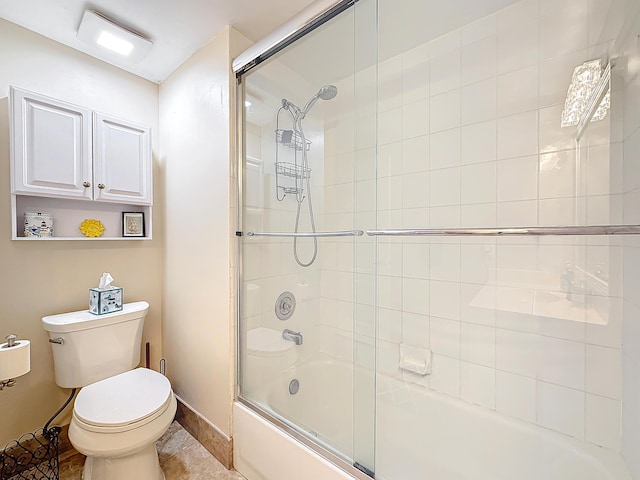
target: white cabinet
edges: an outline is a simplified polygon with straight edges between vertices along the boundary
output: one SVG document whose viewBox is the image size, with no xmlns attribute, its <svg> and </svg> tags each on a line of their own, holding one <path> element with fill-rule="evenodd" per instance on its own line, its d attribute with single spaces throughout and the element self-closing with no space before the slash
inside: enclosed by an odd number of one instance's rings
<svg viewBox="0 0 640 480">
<path fill-rule="evenodd" d="M 94 200 L 99 201 L 148 205 L 152 204 L 152 186 L 150 128 L 98 113 L 94 113 L 93 157 L 94 161 Z"/>
<path fill-rule="evenodd" d="M 144 205 L 152 205 L 152 177 L 150 129 L 146 127 L 47 97 L 11 87 L 12 129 L 12 193 L 30 195 Z"/>
<path fill-rule="evenodd" d="M 75 225 L 85 218 L 105 219 L 113 224 L 123 212 L 140 211 L 145 213 L 147 239 L 151 236 L 150 222 L 152 199 L 152 160 L 150 128 L 41 95 L 10 87 L 11 137 L 11 183 L 13 214 L 13 238 L 21 237 L 22 216 L 28 211 L 54 211 L 54 224 L 66 227 L 65 237 L 82 237 Z M 109 238 L 120 238 L 123 233 L 114 225 L 108 235 Z"/>
<path fill-rule="evenodd" d="M 12 193 L 61 197 L 66 198 L 91 200 L 92 163 L 91 154 L 91 111 L 74 105 L 21 90 L 12 87 L 10 92 L 12 137 L 11 139 Z"/>
</svg>

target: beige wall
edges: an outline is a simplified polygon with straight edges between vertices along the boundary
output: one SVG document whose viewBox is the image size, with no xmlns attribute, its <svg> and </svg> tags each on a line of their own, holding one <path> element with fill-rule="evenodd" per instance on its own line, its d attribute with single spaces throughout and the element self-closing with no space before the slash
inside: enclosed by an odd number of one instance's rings
<svg viewBox="0 0 640 480">
<path fill-rule="evenodd" d="M 154 159 L 158 151 L 158 86 L 152 83 L 0 19 L 0 339 L 11 332 L 32 341 L 32 368 L 30 373 L 20 378 L 16 386 L 0 392 L 0 448 L 8 441 L 41 426 L 66 398 L 68 391 L 58 388 L 54 382 L 51 350 L 45 333 L 40 324 L 40 318 L 45 315 L 87 308 L 88 288 L 95 285 L 102 271 L 110 271 L 116 280 L 116 284 L 124 288 L 125 301 L 147 300 L 152 305 L 146 322 L 143 341 L 151 343 L 152 365 L 156 368 L 161 354 L 161 292 L 163 227 L 162 222 L 162 190 L 159 186 L 160 171 L 156 168 L 153 241 L 11 241 L 9 162 L 8 87 L 12 85 L 151 126 L 152 130 Z"/>
<path fill-rule="evenodd" d="M 178 396 L 225 435 L 230 436 L 231 401 L 233 394 L 233 324 L 232 293 L 234 289 L 230 252 L 233 240 L 229 219 L 234 204 L 230 181 L 232 158 L 233 131 L 230 120 L 233 102 L 233 77 L 229 69 L 231 58 L 250 43 L 228 26 L 174 72 L 160 87 L 161 162 L 165 173 L 163 186 L 167 205 L 164 221 L 166 226 L 163 313 L 164 348 L 167 361 L 167 373 Z"/>
<path fill-rule="evenodd" d="M 152 365 L 155 369 L 162 354 L 162 321 L 167 371 L 177 395 L 228 437 L 231 433 L 231 405 L 234 383 L 234 271 L 232 261 L 235 201 L 232 146 L 235 140 L 232 116 L 235 79 L 229 67 L 232 58 L 250 45 L 250 41 L 231 28 L 226 28 L 159 86 L 0 19 L 0 170 L 0 225 L 0 336 L 12 333 L 32 340 L 32 371 L 20 379 L 16 387 L 0 392 L 0 445 L 42 425 L 64 400 L 69 391 L 58 388 L 54 382 L 51 350 L 39 320 L 44 315 L 86 308 L 87 289 L 95 284 L 101 272 L 109 270 L 124 289 L 126 301 L 147 300 L 151 305 L 143 340 L 151 342 Z M 153 241 L 75 241 L 39 242 L 11 241 L 10 222 L 8 92 L 9 84 L 151 126 L 155 166 L 153 225 Z"/>
</svg>

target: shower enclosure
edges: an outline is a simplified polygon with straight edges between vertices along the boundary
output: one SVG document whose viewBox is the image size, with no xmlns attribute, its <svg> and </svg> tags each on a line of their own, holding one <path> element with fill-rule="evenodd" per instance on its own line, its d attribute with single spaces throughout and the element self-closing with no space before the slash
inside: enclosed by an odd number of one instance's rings
<svg viewBox="0 0 640 480">
<path fill-rule="evenodd" d="M 305 20 L 239 56 L 235 63 L 239 96 L 239 187 L 238 402 L 306 444 L 353 477 L 388 479 L 640 479 L 640 407 L 637 380 L 640 370 L 640 330 L 635 326 L 640 308 L 633 286 L 640 284 L 640 103 L 639 2 L 630 0 L 466 0 L 427 2 L 420 0 L 363 0 L 317 3 Z"/>
</svg>

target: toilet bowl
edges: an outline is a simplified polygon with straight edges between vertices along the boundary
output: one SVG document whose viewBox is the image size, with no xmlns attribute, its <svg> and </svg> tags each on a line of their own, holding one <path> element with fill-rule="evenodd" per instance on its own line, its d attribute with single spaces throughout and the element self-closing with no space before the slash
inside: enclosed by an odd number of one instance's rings
<svg viewBox="0 0 640 480">
<path fill-rule="evenodd" d="M 82 480 L 98 479 L 103 480 L 163 480 L 164 476 L 159 466 L 155 443 L 169 427 L 175 416 L 177 403 L 169 382 L 163 375 L 151 370 L 139 368 L 94 383 L 83 388 L 76 399 L 69 429 L 69 438 L 73 446 L 81 453 L 87 456 Z"/>
</svg>

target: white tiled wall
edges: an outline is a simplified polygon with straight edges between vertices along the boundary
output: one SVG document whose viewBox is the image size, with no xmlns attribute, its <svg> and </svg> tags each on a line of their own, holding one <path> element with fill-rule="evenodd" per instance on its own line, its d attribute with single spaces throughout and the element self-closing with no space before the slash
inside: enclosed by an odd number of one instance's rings
<svg viewBox="0 0 640 480">
<path fill-rule="evenodd" d="M 573 128 L 560 129 L 560 116 L 573 68 L 607 50 L 590 30 L 599 26 L 593 2 L 578 0 L 560 3 L 549 0 L 525 0 L 404 53 L 380 61 L 378 67 L 377 228 L 403 228 L 601 224 L 621 222 L 622 163 L 619 133 L 611 116 L 590 127 L 581 141 L 578 159 Z M 418 382 L 436 391 L 609 448 L 620 449 L 621 373 L 621 303 L 619 286 L 622 279 L 621 246 L 613 241 L 591 238 L 499 239 L 380 239 L 377 246 L 378 372 L 402 378 L 398 365 L 401 342 L 433 351 L 433 373 Z M 586 297 L 576 294 L 570 301 L 560 282 L 567 262 L 597 278 L 607 279 L 602 290 L 591 288 Z M 356 211 L 372 199 L 371 177 L 361 178 L 357 175 L 324 180 L 342 185 L 336 204 L 350 214 L 352 191 L 368 191 L 356 200 Z M 339 139 L 330 128 L 325 131 L 326 151 L 339 150 Z M 345 105 L 339 101 L 327 106 L 329 116 L 340 116 Z M 350 155 L 355 158 L 370 146 L 365 142 Z M 349 128 L 351 119 L 345 116 L 339 133 Z M 614 99 L 615 113 L 621 114 L 621 98 Z M 356 228 L 373 228 L 355 218 Z M 347 79 L 339 85 L 340 92 L 354 79 Z"/>
</svg>

